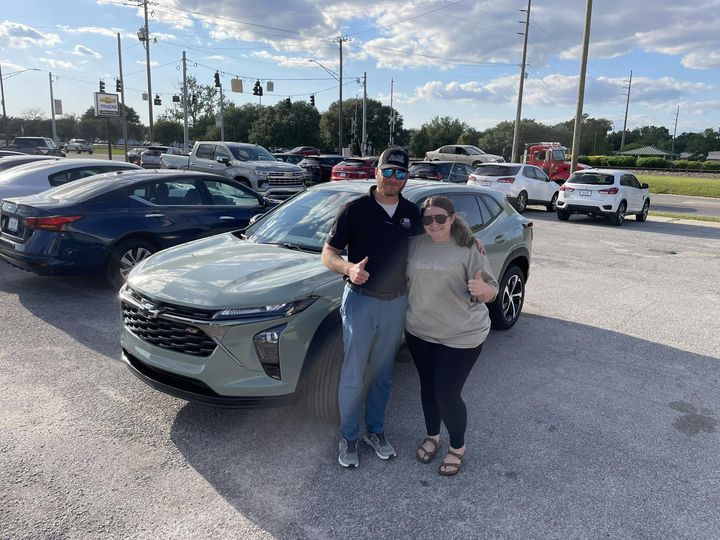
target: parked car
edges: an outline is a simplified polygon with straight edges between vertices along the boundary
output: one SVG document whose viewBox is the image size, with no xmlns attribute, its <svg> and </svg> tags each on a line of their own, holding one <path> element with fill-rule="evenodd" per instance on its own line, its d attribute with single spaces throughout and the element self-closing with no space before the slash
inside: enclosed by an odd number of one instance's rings
<svg viewBox="0 0 720 540">
<path fill-rule="evenodd" d="M 142 148 L 134 148 L 127 152 L 127 161 L 134 164 L 139 165 L 141 164 L 141 154 L 146 149 Z"/>
<path fill-rule="evenodd" d="M 8 170 L 0 174 L 0 200 L 12 197 L 18 197 L 38 193 L 64 184 L 95 175 L 124 170 L 139 169 L 137 166 L 123 162 L 107 160 L 83 159 L 67 159 L 34 162 Z"/>
<path fill-rule="evenodd" d="M 26 197 L 12 197 L 3 201 L 0 210 L 0 259 L 20 268 L 42 275 L 105 274 L 110 282 L 119 286 L 135 264 L 156 251 L 198 238 L 245 227 L 253 216 L 263 213 L 276 204 L 236 182 L 214 175 L 184 171 L 141 171 L 130 170 L 91 177 Z"/>
<path fill-rule="evenodd" d="M 438 160 L 453 161 L 457 161 L 469 164 L 474 168 L 482 163 L 497 162 L 505 162 L 504 157 L 486 153 L 477 147 L 472 145 L 447 145 L 432 151 L 428 151 L 425 155 L 425 161 Z"/>
<path fill-rule="evenodd" d="M 371 179 L 375 177 L 375 172 L 378 162 L 378 157 L 362 157 L 344 158 L 344 160 L 338 163 L 332 168 L 330 181 L 366 179 Z"/>
<path fill-rule="evenodd" d="M 94 144 L 90 143 L 83 139 L 72 139 L 66 143 L 65 142 L 64 148 L 65 152 L 73 151 L 77 153 L 87 152 L 93 155 L 94 151 Z"/>
<path fill-rule="evenodd" d="M 298 164 L 303 170 L 303 177 L 306 186 L 311 186 L 316 184 L 330 181 L 333 167 L 345 159 L 342 155 L 314 155 L 312 156 L 307 156 Z"/>
<path fill-rule="evenodd" d="M 627 214 L 634 214 L 636 221 L 642 222 L 646 220 L 650 206 L 649 186 L 645 183 L 641 184 L 631 172 L 621 170 L 605 169 L 587 169 L 574 172 L 560 188 L 560 194 L 557 203 L 557 215 L 560 220 L 567 221 L 572 214 L 583 214 L 609 218 L 613 225 L 620 226 L 624 221 Z"/>
<path fill-rule="evenodd" d="M 303 179 L 303 169 L 296 165 L 280 162 L 262 146 L 245 143 L 209 141 L 197 141 L 189 157 L 166 154 L 161 155 L 161 167 L 172 169 L 188 169 L 219 174 L 237 181 L 265 196 L 275 199 L 285 199 L 306 188 Z"/>
<path fill-rule="evenodd" d="M 297 165 L 301 161 L 306 157 L 302 154 L 282 153 L 272 153 L 273 157 L 280 161 Z"/>
<path fill-rule="evenodd" d="M 320 155 L 321 151 L 317 148 L 309 146 L 298 146 L 289 151 L 288 153 L 293 154 L 299 154 L 304 156 L 315 155 Z"/>
<path fill-rule="evenodd" d="M 12 146 L 7 149 L 27 154 L 48 155 L 52 155 L 64 157 L 65 153 L 51 138 L 45 137 L 15 137 Z"/>
<path fill-rule="evenodd" d="M 518 212 L 522 214 L 528 205 L 544 205 L 549 212 L 555 212 L 560 188 L 557 183 L 551 180 L 540 167 L 516 163 L 498 163 L 496 164 L 483 164 L 477 167 L 469 177 L 468 184 L 474 184 L 499 190 L 505 194 Z"/>
<path fill-rule="evenodd" d="M 469 176 L 473 171 L 472 167 L 466 163 L 451 161 L 425 161 L 411 164 L 409 170 L 408 178 L 422 178 L 448 182 L 457 183 L 467 183 Z"/>
<path fill-rule="evenodd" d="M 42 161 L 56 161 L 64 159 L 58 156 L 49 156 L 29 154 L 22 154 L 22 153 L 16 156 L 7 156 L 0 159 L 0 172 L 31 163 L 36 163 Z"/>
<path fill-rule="evenodd" d="M 123 319 L 122 356 L 134 374 L 156 389 L 187 400 L 228 407 L 256 406 L 286 402 L 302 394 L 319 417 L 337 420 L 337 392 L 343 349 L 339 310 L 345 280 L 322 265 L 320 252 L 336 215 L 344 204 L 365 194 L 373 183 L 364 181 L 322 183 L 298 195 L 268 212 L 242 233 L 238 231 L 185 244 L 153 255 L 136 266 L 120 293 Z M 409 180 L 402 195 L 419 206 L 429 195 L 447 195 L 484 245 L 500 286 L 498 297 L 489 306 L 494 328 L 507 329 L 515 324 L 522 310 L 531 257 L 532 223 L 515 212 L 502 194 L 475 186 Z"/>
<path fill-rule="evenodd" d="M 184 156 L 185 155 L 182 150 L 176 147 L 164 146 L 149 146 L 140 153 L 140 164 L 143 168 L 150 169 L 156 169 L 161 168 L 161 155 L 164 154 Z"/>
</svg>

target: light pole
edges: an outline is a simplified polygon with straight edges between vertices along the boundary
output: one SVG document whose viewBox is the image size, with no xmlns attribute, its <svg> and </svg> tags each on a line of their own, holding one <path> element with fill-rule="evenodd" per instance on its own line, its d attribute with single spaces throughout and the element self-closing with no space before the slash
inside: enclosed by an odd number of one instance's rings
<svg viewBox="0 0 720 540">
<path fill-rule="evenodd" d="M 338 119 L 339 124 L 338 131 L 339 153 L 342 153 L 342 79 L 341 75 L 313 59 L 309 59 L 308 61 L 316 64 L 326 71 L 330 75 L 339 83 L 339 96 Z"/>
<path fill-rule="evenodd" d="M 3 123 L 3 128 L 5 139 L 5 146 L 8 146 L 7 121 L 6 109 L 4 95 L 4 87 L 2 81 L 5 79 L 18 75 L 27 71 L 42 71 L 37 68 L 28 68 L 9 73 L 3 77 L 1 65 L 0 66 L 0 99 L 2 103 Z"/>
<path fill-rule="evenodd" d="M 151 145 L 153 142 L 153 105 L 151 79 L 150 48 L 150 38 L 148 26 L 148 21 L 147 0 L 143 0 L 145 25 L 139 29 L 137 33 L 139 41 L 143 42 L 145 48 L 146 56 L 147 81 L 148 91 L 149 130 L 149 141 Z"/>
</svg>

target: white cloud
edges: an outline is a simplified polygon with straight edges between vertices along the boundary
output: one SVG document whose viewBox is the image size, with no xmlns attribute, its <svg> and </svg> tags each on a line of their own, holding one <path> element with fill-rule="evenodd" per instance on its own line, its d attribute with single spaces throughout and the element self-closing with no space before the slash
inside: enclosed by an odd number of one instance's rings
<svg viewBox="0 0 720 540">
<path fill-rule="evenodd" d="M 39 61 L 46 64 L 52 68 L 57 69 L 62 69 L 79 70 L 79 68 L 75 66 L 76 65 L 71 62 L 42 57 L 37 59 Z"/>
<path fill-rule="evenodd" d="M 5 21 L 0 24 L 0 47 L 23 49 L 32 46 L 53 46 L 61 42 L 58 34 L 43 33 L 29 26 L 19 23 Z"/>
<path fill-rule="evenodd" d="M 145 66 L 147 65 L 147 62 L 144 60 L 136 60 L 135 63 Z M 150 63 L 151 67 L 158 67 L 159 65 L 160 64 L 156 61 L 152 60 Z"/>
<path fill-rule="evenodd" d="M 309 57 L 293 57 L 281 55 L 274 55 L 267 51 L 254 51 L 251 56 L 261 59 L 269 60 L 278 65 L 284 67 L 305 68 L 312 67 L 310 68 L 320 69 L 318 65 L 311 62 Z M 328 64 L 321 62 L 331 69 L 336 70 L 338 69 L 338 65 L 328 61 Z"/>
<path fill-rule="evenodd" d="M 207 56 L 206 59 L 208 60 L 225 61 L 226 59 L 226 57 L 221 55 L 210 55 L 212 56 Z"/>
<path fill-rule="evenodd" d="M 79 56 L 90 57 L 98 59 L 102 57 L 99 53 L 85 46 L 81 45 L 76 45 L 73 50 L 71 54 Z"/>
</svg>

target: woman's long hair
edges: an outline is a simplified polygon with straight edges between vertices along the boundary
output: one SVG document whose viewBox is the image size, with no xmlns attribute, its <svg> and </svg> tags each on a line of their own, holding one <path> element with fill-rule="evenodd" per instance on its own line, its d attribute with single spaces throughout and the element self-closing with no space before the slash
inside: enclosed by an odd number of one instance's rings
<svg viewBox="0 0 720 540">
<path fill-rule="evenodd" d="M 451 228 L 451 234 L 459 246 L 468 248 L 474 246 L 475 238 L 470 228 L 460 215 L 456 214 L 454 205 L 448 197 L 442 196 L 432 196 L 425 200 L 421 208 L 421 215 L 424 215 L 425 209 L 429 207 L 437 207 L 446 211 L 448 215 L 454 218 Z"/>
</svg>

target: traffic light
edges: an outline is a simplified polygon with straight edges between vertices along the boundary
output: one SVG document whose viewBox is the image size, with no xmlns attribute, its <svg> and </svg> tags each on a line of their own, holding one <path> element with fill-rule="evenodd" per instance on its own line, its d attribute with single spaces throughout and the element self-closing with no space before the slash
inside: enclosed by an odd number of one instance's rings
<svg viewBox="0 0 720 540">
<path fill-rule="evenodd" d="M 257 80 L 253 88 L 253 95 L 260 96 L 264 95 L 263 94 L 263 89 L 261 84 L 259 80 Z"/>
<path fill-rule="evenodd" d="M 285 99 L 285 103 L 289 106 L 291 106 L 291 98 L 289 97 Z"/>
<path fill-rule="evenodd" d="M 311 106 L 315 106 L 315 97 L 314 95 L 310 95 L 310 102 Z"/>
<path fill-rule="evenodd" d="M 116 79 L 116 92 L 121 93 L 122 91 L 122 83 L 121 79 Z"/>
<path fill-rule="evenodd" d="M 157 93 L 154 99 L 154 105 L 158 105 L 158 106 L 162 104 L 161 98 L 160 97 Z"/>
<path fill-rule="evenodd" d="M 215 87 L 221 87 L 220 78 L 219 72 L 217 70 L 214 75 L 214 79 Z"/>
<path fill-rule="evenodd" d="M 196 94 L 192 94 L 191 102 L 193 106 L 194 105 L 197 103 L 197 98 Z"/>
<path fill-rule="evenodd" d="M 100 80 L 99 83 L 99 91 L 100 93 L 104 93 L 105 91 L 105 82 L 102 80 Z"/>
</svg>

